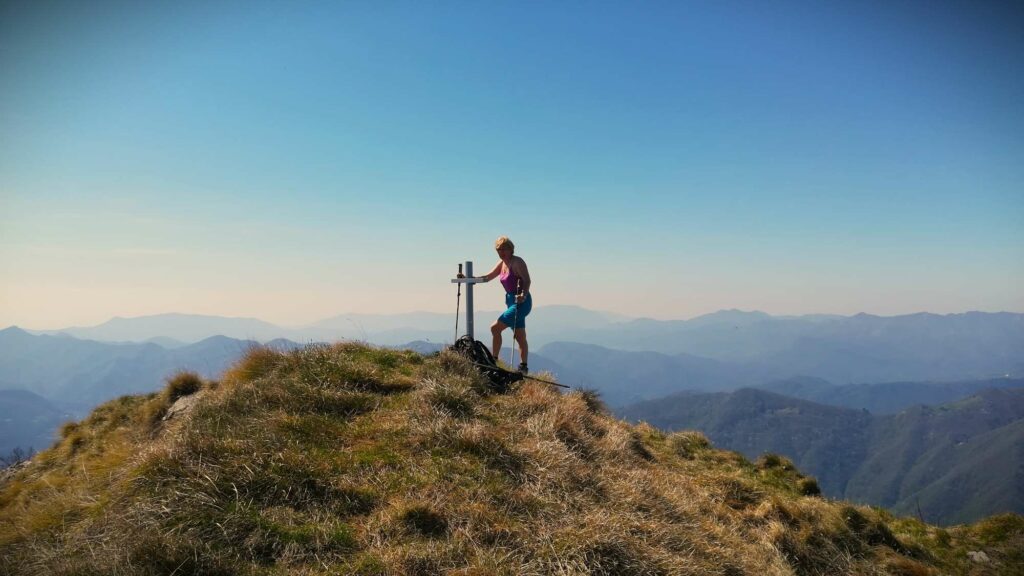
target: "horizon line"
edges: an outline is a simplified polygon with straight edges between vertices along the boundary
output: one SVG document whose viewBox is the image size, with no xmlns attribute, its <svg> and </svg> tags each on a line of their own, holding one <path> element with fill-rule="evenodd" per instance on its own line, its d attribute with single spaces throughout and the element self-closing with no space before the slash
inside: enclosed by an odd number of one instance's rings
<svg viewBox="0 0 1024 576">
<path fill-rule="evenodd" d="M 889 315 L 876 314 L 863 311 L 851 314 L 816 312 L 800 314 L 774 314 L 760 310 L 745 310 L 737 308 L 725 308 L 685 318 L 657 318 L 649 316 L 634 316 L 626 314 L 588 308 L 572 304 L 550 304 L 536 307 L 540 310 L 547 308 L 573 308 L 595 313 L 622 317 L 621 323 L 642 320 L 661 322 L 687 322 L 722 313 L 759 314 L 775 319 L 794 319 L 808 317 L 821 317 L 852 318 L 858 316 L 869 316 L 879 318 L 895 318 L 920 315 L 951 316 L 970 314 L 1009 314 L 1024 315 L 1024 311 L 999 310 L 989 311 L 974 309 L 957 312 L 938 313 L 925 310 Z M 440 312 L 419 309 L 402 312 L 369 313 L 365 312 L 344 312 L 326 316 L 318 320 L 301 324 L 281 324 L 253 316 L 224 316 L 212 314 L 181 312 L 165 312 L 132 316 L 124 316 L 116 315 L 98 323 L 89 325 L 75 325 L 58 328 L 31 328 L 16 324 L 11 324 L 0 329 L 5 330 L 12 328 L 37 332 L 58 332 L 69 330 L 97 328 L 115 320 L 135 320 L 168 316 L 199 317 L 226 320 L 247 320 L 261 322 L 280 328 L 294 330 L 310 328 L 316 324 L 324 321 L 347 316 L 398 316 L 420 314 L 449 315 L 451 312 Z M 501 312 L 497 309 L 491 310 L 479 310 L 476 314 Z"/>
</svg>

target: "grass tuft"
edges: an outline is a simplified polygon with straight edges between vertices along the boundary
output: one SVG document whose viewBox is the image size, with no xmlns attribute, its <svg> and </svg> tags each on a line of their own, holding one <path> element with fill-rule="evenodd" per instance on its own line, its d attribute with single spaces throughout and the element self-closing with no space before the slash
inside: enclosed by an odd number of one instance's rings
<svg viewBox="0 0 1024 576">
<path fill-rule="evenodd" d="M 812 477 L 805 477 L 799 479 L 797 482 L 797 488 L 800 494 L 807 496 L 821 496 L 821 489 L 816 479 Z"/>
<path fill-rule="evenodd" d="M 694 458 L 700 453 L 711 449 L 711 443 L 703 433 L 696 431 L 682 431 L 671 434 L 668 438 L 668 443 L 674 453 L 683 458 L 688 459 Z"/>
<path fill-rule="evenodd" d="M 938 572 L 929 567 L 909 558 L 897 556 L 889 558 L 886 562 L 886 566 L 888 573 L 894 576 L 935 576 Z"/>
<path fill-rule="evenodd" d="M 791 471 L 795 470 L 795 466 L 791 460 L 778 454 L 770 453 L 762 454 L 754 465 L 761 470 L 774 470 Z"/>
<path fill-rule="evenodd" d="M 848 528 L 868 544 L 874 546 L 879 545 L 888 547 L 896 551 L 907 551 L 883 521 L 859 510 L 853 506 L 843 506 L 840 512 Z"/>
<path fill-rule="evenodd" d="M 586 405 L 588 410 L 593 414 L 600 415 L 608 414 L 609 410 L 597 390 L 587 389 L 582 389 L 571 392 L 580 397 Z"/>
<path fill-rule="evenodd" d="M 222 381 L 231 384 L 242 382 L 251 382 L 269 376 L 287 363 L 287 355 L 266 346 L 253 346 L 242 358 L 224 374 Z"/>
<path fill-rule="evenodd" d="M 424 381 L 421 386 L 425 389 L 426 401 L 433 407 L 457 418 L 467 418 L 473 416 L 475 412 L 475 407 L 481 396 L 463 379 L 456 378 L 441 380 L 431 378 Z"/>
<path fill-rule="evenodd" d="M 199 375 L 193 372 L 184 371 L 177 373 L 168 379 L 164 391 L 168 403 L 172 404 L 180 398 L 196 393 L 203 388 L 203 382 Z"/>
<path fill-rule="evenodd" d="M 996 544 L 1004 542 L 1012 537 L 1024 535 L 1024 516 L 1013 514 L 999 514 L 980 521 L 977 525 L 976 532 L 981 541 L 987 544 Z"/>
<path fill-rule="evenodd" d="M 60 428 L 59 434 L 62 439 L 66 439 L 70 436 L 74 434 L 78 431 L 80 426 L 78 422 L 70 421 L 63 424 Z"/>
</svg>

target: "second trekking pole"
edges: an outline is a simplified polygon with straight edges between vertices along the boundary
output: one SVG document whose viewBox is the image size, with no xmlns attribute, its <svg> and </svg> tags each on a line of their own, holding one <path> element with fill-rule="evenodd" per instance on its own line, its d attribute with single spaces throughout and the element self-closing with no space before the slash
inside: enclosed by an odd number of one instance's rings
<svg viewBox="0 0 1024 576">
<path fill-rule="evenodd" d="M 516 290 L 514 297 L 514 304 L 515 308 L 514 321 L 512 328 L 512 338 L 513 338 L 509 364 L 510 367 L 515 365 L 514 360 L 516 340 L 516 331 L 518 322 L 519 308 L 519 303 L 516 299 L 518 298 L 520 291 L 520 280 L 517 279 Z"/>
</svg>

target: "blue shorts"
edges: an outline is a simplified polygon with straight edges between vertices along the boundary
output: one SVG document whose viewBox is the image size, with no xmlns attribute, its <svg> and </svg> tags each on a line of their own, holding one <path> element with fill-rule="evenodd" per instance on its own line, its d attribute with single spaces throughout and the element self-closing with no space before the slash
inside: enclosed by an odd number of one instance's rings
<svg viewBox="0 0 1024 576">
<path fill-rule="evenodd" d="M 498 320 L 507 326 L 512 327 L 516 329 L 525 328 L 525 319 L 532 309 L 532 294 L 527 293 L 525 300 L 520 304 L 516 304 L 514 294 L 506 293 L 505 301 L 507 310 L 499 316 Z"/>
</svg>

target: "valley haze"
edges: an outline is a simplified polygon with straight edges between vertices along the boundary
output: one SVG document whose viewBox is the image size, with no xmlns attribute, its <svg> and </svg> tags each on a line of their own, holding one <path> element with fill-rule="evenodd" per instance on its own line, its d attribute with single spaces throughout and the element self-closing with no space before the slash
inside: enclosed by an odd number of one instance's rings
<svg viewBox="0 0 1024 576">
<path fill-rule="evenodd" d="M 1024 372 L 1024 315 L 1012 313 L 915 314 L 895 317 L 816 315 L 782 318 L 759 312 L 725 310 L 684 321 L 632 319 L 573 306 L 537 307 L 528 329 L 535 369 L 550 369 L 576 384 L 600 389 L 612 406 L 651 399 L 683 389 L 713 391 L 764 385 L 794 377 L 818 378 L 830 385 L 907 382 L 943 382 L 1020 377 Z M 192 349 L 206 349 L 219 338 L 232 340 L 215 346 L 218 366 L 251 342 L 289 341 L 291 345 L 352 339 L 387 346 L 410 346 L 422 350 L 437 350 L 454 339 L 454 314 L 417 313 L 394 315 L 343 314 L 301 328 L 287 329 L 256 319 L 174 314 L 134 318 L 116 318 L 101 325 L 35 333 L 41 338 L 76 338 L 84 342 L 143 343 L 185 359 Z M 477 339 L 488 342 L 487 327 L 498 312 L 477 313 Z M 25 340 L 29 333 L 9 327 L 10 336 Z"/>
</svg>

